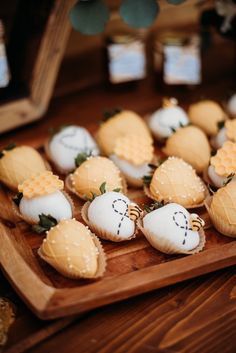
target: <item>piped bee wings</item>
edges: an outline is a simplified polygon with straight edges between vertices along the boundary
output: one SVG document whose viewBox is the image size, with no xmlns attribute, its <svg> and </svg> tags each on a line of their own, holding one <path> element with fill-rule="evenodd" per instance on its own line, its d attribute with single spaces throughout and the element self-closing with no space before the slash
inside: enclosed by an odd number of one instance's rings
<svg viewBox="0 0 236 353">
<path fill-rule="evenodd" d="M 131 220 L 135 221 L 140 218 L 143 214 L 143 210 L 136 204 L 134 203 L 130 203 L 128 206 L 128 216 Z"/>
<path fill-rule="evenodd" d="M 205 226 L 205 223 L 203 219 L 201 218 L 196 214 L 192 214 L 191 213 L 189 222 L 192 230 L 194 231 L 198 231 Z"/>
</svg>

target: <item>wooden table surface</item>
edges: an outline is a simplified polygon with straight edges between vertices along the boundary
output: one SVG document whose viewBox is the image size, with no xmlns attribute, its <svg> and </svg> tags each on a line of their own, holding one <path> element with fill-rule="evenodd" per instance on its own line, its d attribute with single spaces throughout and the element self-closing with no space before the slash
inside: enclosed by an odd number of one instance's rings
<svg viewBox="0 0 236 353">
<path fill-rule="evenodd" d="M 60 353 L 103 352 L 163 352 L 170 353 L 174 352 L 229 353 L 236 353 L 236 268 L 232 267 L 221 271 L 156 291 L 131 299 L 89 312 L 80 317 L 72 317 L 50 322 L 41 321 L 35 317 L 30 312 L 17 296 L 2 275 L 0 275 L 0 295 L 8 298 L 17 306 L 17 318 L 10 330 L 8 343 L 2 351 L 10 353 L 30 352 L 34 353 L 53 352 L 60 351 Z M 9 140 L 13 140 L 20 144 L 38 145 L 47 136 L 49 127 L 57 126 L 63 123 L 92 124 L 97 123 L 101 119 L 103 109 L 118 106 L 133 109 L 142 114 L 152 111 L 160 105 L 161 95 L 150 85 L 140 85 L 132 92 L 123 90 L 117 91 L 102 89 L 93 89 L 89 91 L 57 99 L 52 102 L 48 114 L 44 119 L 33 124 L 1 136 L 1 146 L 5 145 Z M 185 106 L 191 101 L 197 100 L 203 95 L 210 98 L 221 100 L 232 87 L 232 78 L 227 76 L 222 84 L 218 85 L 214 81 L 210 85 L 193 90 L 184 89 L 174 92 L 181 104 Z"/>
</svg>

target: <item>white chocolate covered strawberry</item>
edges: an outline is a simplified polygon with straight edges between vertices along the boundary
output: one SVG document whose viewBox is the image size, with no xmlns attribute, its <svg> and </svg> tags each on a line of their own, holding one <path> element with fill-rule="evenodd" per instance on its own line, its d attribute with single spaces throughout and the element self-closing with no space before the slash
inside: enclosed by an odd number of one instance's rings
<svg viewBox="0 0 236 353">
<path fill-rule="evenodd" d="M 21 184 L 19 185 L 18 189 L 21 194 L 21 198 L 19 200 L 19 211 L 21 215 L 27 222 L 31 224 L 35 224 L 39 223 L 41 214 L 52 217 L 59 221 L 63 219 L 68 219 L 72 218 L 72 204 L 68 196 L 63 192 L 64 182 L 57 177 L 59 176 L 53 175 L 51 171 L 47 171 L 42 173 L 37 174 L 26 180 Z"/>
<path fill-rule="evenodd" d="M 174 203 L 171 203 L 160 208 L 156 209 L 145 215 L 142 221 L 141 229 L 147 239 L 153 247 L 162 252 L 172 254 L 177 253 L 190 254 L 202 250 L 205 243 L 205 237 L 202 228 L 204 225 L 204 221 L 196 214 L 190 214 L 185 208 L 178 204 Z"/>
<path fill-rule="evenodd" d="M 53 135 L 46 147 L 46 151 L 49 158 L 54 164 L 59 171 L 66 174 L 72 171 L 76 168 L 75 160 L 78 154 L 83 153 L 87 153 L 95 156 L 99 154 L 99 149 L 95 141 L 90 134 L 85 128 L 74 125 L 72 125 L 62 129 L 61 131 Z"/>
</svg>

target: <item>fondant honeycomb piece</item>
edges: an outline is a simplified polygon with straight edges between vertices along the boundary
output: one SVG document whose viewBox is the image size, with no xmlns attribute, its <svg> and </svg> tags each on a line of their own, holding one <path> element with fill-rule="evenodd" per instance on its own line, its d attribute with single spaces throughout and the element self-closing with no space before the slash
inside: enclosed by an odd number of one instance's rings
<svg viewBox="0 0 236 353">
<path fill-rule="evenodd" d="M 215 156 L 211 157 L 211 164 L 215 169 L 215 171 L 218 175 L 223 176 L 227 176 L 231 174 L 236 172 L 236 143 L 230 141 L 226 141 L 223 145 L 217 152 Z"/>
<path fill-rule="evenodd" d="M 53 193 L 64 188 L 64 181 L 60 180 L 58 176 L 53 174 L 51 171 L 46 171 L 39 174 L 34 175 L 28 179 L 18 186 L 18 190 L 23 193 L 23 196 L 30 199 L 39 196 L 41 196 Z"/>
<path fill-rule="evenodd" d="M 136 135 L 128 135 L 118 138 L 116 141 L 114 152 L 118 157 L 127 161 L 135 165 L 142 165 L 142 164 L 151 162 L 151 161 L 153 157 L 153 148 L 152 141 L 149 139 Z"/>
</svg>

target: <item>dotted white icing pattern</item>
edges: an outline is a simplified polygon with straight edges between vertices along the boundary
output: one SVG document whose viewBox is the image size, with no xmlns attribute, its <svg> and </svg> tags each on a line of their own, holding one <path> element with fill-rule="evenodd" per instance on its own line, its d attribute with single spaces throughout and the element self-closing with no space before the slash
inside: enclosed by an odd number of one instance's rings
<svg viewBox="0 0 236 353">
<path fill-rule="evenodd" d="M 183 199 L 189 199 L 194 203 L 199 202 L 198 198 L 200 194 L 204 192 L 205 190 L 204 186 L 201 180 L 195 173 L 191 165 L 176 157 L 169 157 L 167 161 L 165 162 L 158 168 L 158 172 L 155 172 L 153 178 L 162 185 L 166 185 L 169 184 L 170 190 L 170 194 L 164 193 L 160 190 L 156 189 L 154 192 L 159 199 L 168 202 L 177 200 L 178 198 Z M 176 173 L 184 167 L 183 179 L 179 179 L 178 175 L 171 174 L 175 171 L 176 165 L 172 165 L 171 161 L 178 162 L 178 171 L 176 168 Z M 159 174 L 165 175 L 165 181 L 161 180 Z M 190 185 L 190 180 L 194 181 Z M 151 185 L 152 192 L 153 191 L 152 184 Z M 175 175 L 175 181 L 173 178 Z M 181 190 L 183 192 L 181 195 Z"/>
<path fill-rule="evenodd" d="M 87 236 L 91 237 L 91 233 L 88 227 L 86 225 L 86 231 L 80 231 L 77 238 L 75 242 L 70 242 L 69 236 L 65 231 L 65 225 L 68 225 L 69 227 L 68 231 L 70 231 L 70 227 L 73 227 L 73 224 L 69 221 L 64 221 L 63 231 L 61 233 L 60 228 L 63 227 L 59 224 L 52 229 L 46 233 L 48 237 L 44 241 L 48 246 L 50 250 L 50 255 L 46 253 L 46 255 L 52 258 L 55 262 L 58 268 L 62 268 L 63 262 L 67 268 L 67 271 L 72 273 L 76 272 L 83 276 L 85 274 L 91 271 L 92 258 L 98 256 L 99 252 L 96 246 L 93 247 L 89 246 L 89 252 L 81 254 L 81 244 L 86 241 Z M 76 257 L 80 257 L 79 256 L 83 258 L 84 264 L 84 268 L 80 268 L 74 264 L 76 264 Z M 61 249 L 61 253 L 59 255 L 54 249 L 54 244 L 60 245 Z M 71 255 L 71 249 L 75 247 L 79 250 L 73 254 L 75 255 Z M 55 239 L 55 234 L 59 233 L 57 242 Z M 74 218 L 73 220 L 75 223 L 76 221 Z"/>
</svg>

